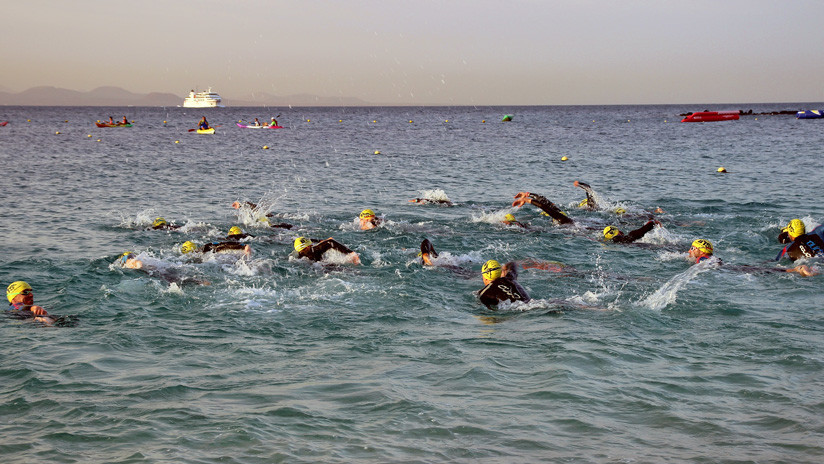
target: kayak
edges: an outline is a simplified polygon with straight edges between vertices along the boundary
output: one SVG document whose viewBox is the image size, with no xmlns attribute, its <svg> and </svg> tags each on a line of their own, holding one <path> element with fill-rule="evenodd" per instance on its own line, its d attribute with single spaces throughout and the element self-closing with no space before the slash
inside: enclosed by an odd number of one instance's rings
<svg viewBox="0 0 824 464">
<path fill-rule="evenodd" d="M 0 127 L 6 126 L 8 123 L 8 121 L 4 121 L 0 122 Z"/>
<path fill-rule="evenodd" d="M 824 118 L 824 112 L 817 110 L 808 110 L 804 111 L 797 111 L 797 119 L 817 119 Z"/>
<path fill-rule="evenodd" d="M 236 123 L 237 126 L 241 128 L 260 129 L 281 129 L 284 127 L 282 126 L 260 125 L 261 126 L 249 125 L 245 125 L 240 123 Z"/>
<path fill-rule="evenodd" d="M 739 120 L 739 111 L 724 111 L 718 112 L 710 111 L 708 112 L 695 112 L 685 117 L 681 122 L 707 122 L 714 121 Z"/>
<path fill-rule="evenodd" d="M 199 134 L 214 134 L 215 132 L 215 128 L 210 128 L 208 129 L 198 129 L 195 131 Z"/>
<path fill-rule="evenodd" d="M 512 121 L 513 117 L 512 115 L 504 115 L 502 119 L 502 121 L 506 122 L 511 121 Z"/>
<path fill-rule="evenodd" d="M 132 123 L 125 124 L 121 123 L 117 123 L 113 124 L 107 123 L 95 122 L 96 126 L 101 128 L 114 127 L 133 127 Z"/>
</svg>

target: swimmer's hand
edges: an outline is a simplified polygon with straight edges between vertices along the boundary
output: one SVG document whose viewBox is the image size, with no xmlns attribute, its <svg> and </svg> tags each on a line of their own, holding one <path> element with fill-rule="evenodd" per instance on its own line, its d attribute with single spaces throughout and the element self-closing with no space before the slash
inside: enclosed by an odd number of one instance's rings
<svg viewBox="0 0 824 464">
<path fill-rule="evenodd" d="M 795 272 L 804 277 L 808 277 L 817 275 L 818 273 L 809 267 L 805 265 L 799 265 L 799 266 L 785 270 L 788 272 Z"/>
<path fill-rule="evenodd" d="M 29 311 L 31 311 L 33 315 L 38 316 L 48 316 L 47 312 L 43 307 L 34 305 L 29 308 Z"/>
<path fill-rule="evenodd" d="M 361 264 L 361 262 L 357 253 L 355 252 L 353 252 L 349 254 L 349 258 L 352 263 L 352 264 L 359 265 Z"/>
<path fill-rule="evenodd" d="M 520 192 L 515 196 L 515 200 L 512 204 L 513 207 L 520 207 L 527 203 L 531 203 L 532 201 L 531 197 L 529 192 Z"/>
</svg>

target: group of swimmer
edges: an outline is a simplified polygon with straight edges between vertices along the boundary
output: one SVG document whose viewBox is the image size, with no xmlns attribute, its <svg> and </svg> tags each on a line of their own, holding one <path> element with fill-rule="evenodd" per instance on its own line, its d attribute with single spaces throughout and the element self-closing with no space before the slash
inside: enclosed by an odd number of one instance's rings
<svg viewBox="0 0 824 464">
<path fill-rule="evenodd" d="M 481 272 L 484 287 L 477 292 L 480 302 L 493 309 L 501 302 L 529 302 L 531 297 L 517 281 L 518 263 L 523 267 L 562 272 L 568 268 L 565 264 L 529 258 L 518 262 L 513 261 L 503 264 L 491 258 L 483 264 Z M 824 225 L 819 225 L 808 233 L 804 222 L 799 219 L 792 219 L 777 237 L 778 242 L 785 245 L 776 257 L 776 261 L 787 258 L 793 261 L 824 256 Z M 10 304 L 8 314 L 18 318 L 29 318 L 49 325 L 56 320 L 43 308 L 34 304 L 33 289 L 26 281 L 15 281 L 7 287 L 7 298 Z M 299 236 L 293 242 L 295 257 L 313 262 L 323 262 L 328 251 L 334 251 L 343 255 L 343 262 L 359 265 L 361 260 L 356 252 L 332 238 L 320 240 Z M 788 268 L 763 267 L 743 265 L 725 265 L 714 254 L 713 244 L 709 240 L 701 238 L 692 242 L 687 255 L 697 263 L 707 262 L 734 270 L 762 272 L 794 272 L 806 277 L 819 274 L 811 266 L 804 265 Z M 181 254 L 234 253 L 241 257 L 251 257 L 251 245 L 240 241 L 254 236 L 233 225 L 224 240 L 207 243 L 201 246 L 192 241 L 185 241 L 180 247 Z M 518 208 L 526 204 L 533 204 L 557 224 L 563 226 L 574 225 L 575 221 L 544 196 L 529 192 L 518 192 L 511 206 Z M 661 223 L 655 219 L 650 219 L 641 227 L 626 233 L 611 224 L 602 230 L 603 241 L 620 244 L 629 244 L 639 240 Z M 236 209 L 246 208 L 257 216 L 259 221 L 273 228 L 292 229 L 291 223 L 271 223 L 272 213 L 261 214 L 257 204 L 235 201 L 231 206 Z M 129 251 L 122 254 L 115 263 L 126 269 L 138 269 L 152 274 L 151 266 L 138 259 L 134 252 Z M 383 220 L 370 209 L 364 209 L 358 216 L 360 230 L 370 230 L 382 226 Z M 421 265 L 437 266 L 438 254 L 430 240 L 424 239 L 420 246 Z M 586 191 L 588 197 L 579 203 L 579 207 L 588 210 L 601 210 L 591 186 L 575 180 L 574 185 Z M 157 217 L 152 224 L 152 230 L 175 230 L 181 227 L 167 222 L 163 217 Z M 187 282 L 208 285 L 206 281 L 172 275 L 160 275 L 170 281 Z M 453 206 L 449 200 L 414 198 L 410 202 Z M 504 216 L 503 224 L 525 228 L 530 226 L 518 222 L 511 213 Z M 627 213 L 623 208 L 612 210 L 620 215 Z"/>
</svg>

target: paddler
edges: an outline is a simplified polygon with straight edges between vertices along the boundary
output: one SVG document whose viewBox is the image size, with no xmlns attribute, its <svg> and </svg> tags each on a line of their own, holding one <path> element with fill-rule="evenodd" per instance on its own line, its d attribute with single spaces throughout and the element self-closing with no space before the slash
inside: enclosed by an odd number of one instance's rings
<svg viewBox="0 0 824 464">
<path fill-rule="evenodd" d="M 210 128 L 208 121 L 207 121 L 205 116 L 203 116 L 199 122 L 198 127 L 198 129 L 202 130 L 206 130 Z"/>
</svg>

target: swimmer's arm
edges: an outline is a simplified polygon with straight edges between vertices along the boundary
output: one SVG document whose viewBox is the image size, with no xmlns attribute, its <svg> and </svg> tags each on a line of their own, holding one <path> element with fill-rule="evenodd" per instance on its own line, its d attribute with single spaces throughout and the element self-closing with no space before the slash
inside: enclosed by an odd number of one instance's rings
<svg viewBox="0 0 824 464">
<path fill-rule="evenodd" d="M 790 273 L 794 272 L 804 277 L 808 277 L 817 275 L 820 273 L 813 269 L 808 266 L 804 265 L 799 265 L 798 267 L 786 269 L 786 272 Z"/>
<path fill-rule="evenodd" d="M 585 183 L 576 180 L 573 184 L 577 187 L 582 188 L 586 192 L 587 198 L 587 204 L 588 208 L 594 210 L 600 208 L 595 199 L 594 195 L 594 191 L 592 190 L 591 186 Z"/>
<path fill-rule="evenodd" d="M 542 210 L 554 220 L 561 224 L 571 224 L 575 222 L 563 213 L 557 206 L 546 198 L 540 195 L 528 193 L 525 201 L 532 204 Z M 517 203 L 517 199 L 513 206 Z"/>
<path fill-rule="evenodd" d="M 654 228 L 656 224 L 661 224 L 657 222 L 659 221 L 650 220 L 643 226 L 639 228 L 628 233 L 627 236 L 633 241 L 640 239 Z"/>
</svg>

